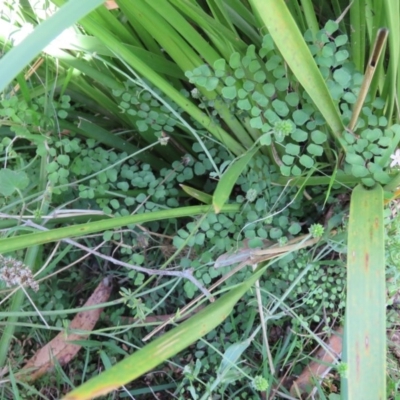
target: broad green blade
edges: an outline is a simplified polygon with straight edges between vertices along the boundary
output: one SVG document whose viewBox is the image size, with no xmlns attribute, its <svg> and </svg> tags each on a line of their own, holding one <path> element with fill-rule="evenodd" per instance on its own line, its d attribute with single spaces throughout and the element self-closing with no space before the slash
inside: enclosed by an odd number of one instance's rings
<svg viewBox="0 0 400 400">
<path fill-rule="evenodd" d="M 219 213 L 226 202 L 228 200 L 234 186 L 238 178 L 245 168 L 251 159 L 258 150 L 255 146 L 254 148 L 245 153 L 244 155 L 237 159 L 233 162 L 222 176 L 217 186 L 213 196 L 213 204 L 215 213 Z"/>
<path fill-rule="evenodd" d="M 182 207 L 173 209 L 163 210 L 140 214 L 112 218 L 99 221 L 80 224 L 49 230 L 44 232 L 32 233 L 0 239 L 0 254 L 8 253 L 17 250 L 24 249 L 31 246 L 48 243 L 64 239 L 87 235 L 90 233 L 100 232 L 132 224 L 141 224 L 145 222 L 184 217 L 193 217 L 197 215 L 206 213 L 211 211 L 209 205 L 202 205 L 200 206 Z M 222 212 L 238 212 L 241 206 L 237 204 L 231 204 L 223 207 Z"/>
<path fill-rule="evenodd" d="M 226 319 L 229 315 L 237 302 L 263 273 L 263 268 L 244 282 L 224 295 L 214 303 L 208 306 L 197 314 L 127 358 L 101 374 L 85 383 L 65 396 L 62 400 L 82 400 L 91 399 L 100 395 L 104 395 L 141 376 L 169 358 L 175 355 L 212 330 Z"/>
<path fill-rule="evenodd" d="M 386 299 L 385 276 L 384 226 L 383 215 L 383 191 L 380 184 L 369 190 L 359 184 L 353 191 L 351 198 L 348 241 L 347 284 L 347 299 L 345 323 L 345 341 L 344 360 L 348 365 L 346 377 L 342 391 L 345 399 L 356 400 L 369 400 L 386 399 Z"/>
<path fill-rule="evenodd" d="M 307 46 L 299 29 L 286 5 L 284 0 L 250 0 L 250 2 L 258 13 L 261 19 L 266 26 L 273 39 L 275 44 L 281 53 L 290 68 L 300 83 L 306 91 L 324 117 L 332 132 L 345 151 L 347 149 L 347 145 L 341 137 L 342 132 L 344 128 L 340 116 L 339 112 L 335 105 L 323 78 Z"/>
<path fill-rule="evenodd" d="M 65 30 L 98 6 L 102 4 L 104 0 L 87 0 L 83 2 L 80 0 L 71 0 L 61 8 L 51 17 L 37 26 L 33 32 L 26 37 L 23 42 L 12 49 L 3 56 L 0 61 L 0 91 L 1 93 L 17 74 L 21 72 L 24 67 L 35 57 L 54 39 L 58 36 Z"/>
</svg>

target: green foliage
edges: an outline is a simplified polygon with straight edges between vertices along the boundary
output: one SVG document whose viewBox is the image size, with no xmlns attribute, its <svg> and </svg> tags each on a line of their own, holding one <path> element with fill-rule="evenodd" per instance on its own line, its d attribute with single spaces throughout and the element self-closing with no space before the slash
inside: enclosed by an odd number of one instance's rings
<svg viewBox="0 0 400 400">
<path fill-rule="evenodd" d="M 168 108 L 157 100 L 151 93 L 136 85 L 130 81 L 124 82 L 125 90 L 113 90 L 113 94 L 119 102 L 119 107 L 122 113 L 126 113 L 131 116 L 139 132 L 145 132 L 151 129 L 151 131 L 155 133 L 157 137 L 161 137 L 161 133 L 162 131 L 170 133 L 174 132 L 174 128 L 177 123 L 176 119 Z M 163 97 L 160 90 L 152 88 L 160 97 Z M 177 110 L 177 106 L 173 104 L 170 104 L 173 108 Z"/>
<path fill-rule="evenodd" d="M 261 144 L 268 146 L 275 144 L 274 160 L 284 176 L 299 176 L 321 164 L 333 162 L 332 150 L 339 150 L 328 145 L 325 122 L 307 95 L 298 88 L 295 78 L 289 76 L 282 59 L 276 52 L 271 36 L 267 34 L 264 38 L 262 47 L 257 51 L 254 45 L 249 46 L 245 55 L 235 52 L 231 56 L 228 64 L 222 59 L 215 62 L 213 66 L 203 65 L 192 71 L 185 72 L 191 82 L 210 91 L 217 90 L 222 98 L 230 108 L 231 112 L 261 135 Z M 390 182 L 388 151 L 395 148 L 396 134 L 400 128 L 397 124 L 388 129 L 388 121 L 382 114 L 384 103 L 381 99 L 377 98 L 365 105 L 357 126 L 361 133 L 343 132 L 343 136 L 348 145 L 348 151 L 345 158 L 344 172 L 361 180 L 365 185 L 372 186 L 377 182 L 384 185 Z M 323 30 L 318 32 L 316 38 L 308 31 L 304 36 L 310 50 L 325 80 L 333 99 L 340 110 L 345 126 L 350 121 L 352 105 L 355 101 L 362 81 L 362 74 L 355 70 L 354 64 L 349 60 L 348 39 L 346 35 L 336 34 L 337 25 L 329 21 Z"/>
<path fill-rule="evenodd" d="M 246 239 L 257 247 L 268 240 L 283 246 L 292 238 L 308 231 L 315 237 L 322 237 L 325 228 L 338 227 L 342 222 L 343 212 L 336 196 L 344 190 L 333 184 L 327 193 L 326 187 L 297 188 L 293 186 L 281 187 L 274 184 L 281 175 L 289 177 L 331 175 L 339 147 L 329 139 L 326 123 L 276 50 L 271 35 L 265 35 L 260 46 L 228 46 L 235 51 L 226 59 L 219 59 L 186 72 L 186 76 L 195 87 L 190 93 L 198 108 L 205 111 L 215 126 L 224 126 L 237 118 L 245 131 L 263 147 L 237 181 L 229 201 L 243 205 L 240 214 L 208 214 L 201 222 L 196 219 L 157 221 L 141 226 L 128 226 L 126 230 L 104 232 L 102 237 L 85 239 L 92 245 L 105 241 L 100 251 L 126 262 L 157 268 L 185 243 L 186 248 L 174 258 L 175 267 L 193 270 L 196 278 L 207 288 L 231 268 L 214 269 L 213 264 L 218 255 L 235 250 Z M 70 202 L 72 208 L 98 210 L 109 216 L 120 216 L 178 207 L 189 200 L 178 188 L 183 181 L 210 195 L 214 192 L 219 177 L 233 160 L 229 147 L 224 147 L 210 138 L 209 133 L 159 90 L 146 81 L 150 91 L 133 81 L 124 82 L 121 90 L 119 75 L 111 93 L 120 113 L 110 122 L 122 121 L 135 131 L 132 136 L 123 134 L 123 138 L 144 144 L 163 139 L 165 146 L 159 154 L 171 163 L 171 167 L 160 170 L 157 166 L 139 162 L 130 154 L 100 145 L 97 141 L 69 132 L 67 137 L 61 135 L 58 123 L 71 117 L 81 104 L 72 105 L 68 95 L 57 98 L 36 97 L 28 104 L 15 96 L 1 100 L 0 116 L 11 137 L 23 138 L 15 142 L 3 137 L 0 149 L 9 164 L 0 173 L 1 209 L 17 215 L 21 212 L 21 200 L 33 195 L 36 201 L 43 194 L 35 188 L 41 157 L 45 158 L 47 194 L 53 194 L 51 207 L 63 207 Z M 303 326 L 310 326 L 324 318 L 326 323 L 343 316 L 345 269 L 343 263 L 330 255 L 344 244 L 329 242 L 322 256 L 301 249 L 273 261 L 260 281 L 264 304 L 272 303 L 287 293 L 285 304 L 297 313 Z M 67 314 L 62 311 L 74 304 L 74 296 L 68 290 L 74 283 L 103 273 L 112 274 L 125 285 L 119 293 L 126 306 L 109 312 L 111 322 L 116 328 L 124 311 L 133 314 L 143 322 L 157 305 L 157 313 L 168 314 L 198 294 L 198 288 L 188 280 L 169 291 L 170 279 L 160 278 L 137 298 L 137 286 L 148 285 L 147 276 L 140 273 L 101 266 L 86 268 L 87 276 L 76 271 L 48 282 L 33 299 L 41 310 L 59 310 L 59 315 L 48 318 L 55 327 L 62 327 Z M 233 316 L 195 345 L 195 360 L 184 369 L 179 388 L 181 395 L 196 398 L 218 384 L 217 393 L 226 397 L 226 388 L 243 378 L 255 377 L 252 383 L 255 390 L 267 390 L 268 383 L 260 374 L 258 344 L 243 355 L 250 361 L 241 371 L 232 372 L 216 383 L 215 373 L 223 355 L 243 341 L 243 332 L 250 332 L 257 314 L 252 304 L 254 295 L 246 295 Z M 399 127 L 390 125 L 384 114 L 384 100 L 370 98 L 364 108 L 355 132 L 342 132 L 349 149 L 341 167 L 345 173 L 371 186 L 376 182 L 387 184 L 391 177 L 388 172 L 389 158 L 398 142 Z M 339 32 L 337 23 L 329 21 L 315 37 L 310 30 L 304 36 L 346 125 L 363 78 L 349 59 L 348 36 Z M 102 345 L 114 359 L 125 353 L 118 346 L 117 338 L 131 344 L 147 329 L 137 328 L 112 336 Z M 296 321 L 294 316 L 281 316 L 278 312 L 270 316 L 275 328 Z M 246 267 L 226 282 L 226 288 L 241 282 L 252 272 Z M 192 143 L 188 127 L 182 124 L 183 119 L 192 125 L 203 142 Z M 97 374 L 93 365 L 84 365 L 80 359 L 76 364 L 91 375 Z M 253 398 L 249 390 L 234 394 L 230 398 Z M 330 221 L 322 221 L 326 211 L 322 204 L 334 210 Z M 307 267 L 308 272 L 294 288 L 290 286 Z M 394 266 L 397 242 L 393 241 L 390 252 Z M 76 261 L 77 253 L 66 255 L 64 263 Z M 174 82 L 185 100 L 190 95 Z M 43 217 L 40 206 L 31 213 L 38 217 Z M 227 120 L 226 108 L 231 113 Z M 106 125 L 105 119 L 97 119 Z"/>
</svg>

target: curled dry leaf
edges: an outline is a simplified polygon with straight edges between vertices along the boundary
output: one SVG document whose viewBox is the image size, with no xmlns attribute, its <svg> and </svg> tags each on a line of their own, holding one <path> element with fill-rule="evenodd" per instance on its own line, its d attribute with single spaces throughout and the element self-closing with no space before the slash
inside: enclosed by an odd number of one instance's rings
<svg viewBox="0 0 400 400">
<path fill-rule="evenodd" d="M 315 380 L 323 379 L 329 372 L 333 363 L 339 358 L 341 357 L 342 347 L 342 338 L 343 332 L 342 328 L 337 328 L 333 334 L 328 339 L 325 346 L 330 350 L 328 351 L 321 347 L 314 357 L 320 361 L 313 361 L 305 368 L 301 374 L 293 383 L 290 390 L 291 395 L 294 396 L 304 393 L 310 393 L 310 391 L 315 385 Z"/>
<path fill-rule="evenodd" d="M 88 337 L 88 334 L 67 333 L 63 331 L 38 351 L 25 365 L 18 374 L 18 378 L 27 381 L 32 381 L 40 377 L 54 366 L 56 359 L 60 365 L 66 365 L 77 353 L 82 346 L 71 343 L 71 341 L 82 340 Z M 91 310 L 84 311 L 77 314 L 71 322 L 68 329 L 72 331 L 75 330 L 90 332 L 96 324 L 103 309 L 99 308 Z M 93 293 L 84 305 L 84 307 L 99 304 L 108 300 L 112 288 L 107 277 L 100 282 L 100 283 Z"/>
</svg>

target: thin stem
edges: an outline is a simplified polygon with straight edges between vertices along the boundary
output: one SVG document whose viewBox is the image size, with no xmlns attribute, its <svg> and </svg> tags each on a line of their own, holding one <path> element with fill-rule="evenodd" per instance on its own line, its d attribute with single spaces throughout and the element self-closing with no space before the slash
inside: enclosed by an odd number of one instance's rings
<svg viewBox="0 0 400 400">
<path fill-rule="evenodd" d="M 371 83 L 373 77 L 375 72 L 376 67 L 380 57 L 389 32 L 388 28 L 380 28 L 377 33 L 377 35 L 369 62 L 368 63 L 364 78 L 357 100 L 354 106 L 352 116 L 348 126 L 349 131 L 353 131 L 355 127 Z"/>
</svg>

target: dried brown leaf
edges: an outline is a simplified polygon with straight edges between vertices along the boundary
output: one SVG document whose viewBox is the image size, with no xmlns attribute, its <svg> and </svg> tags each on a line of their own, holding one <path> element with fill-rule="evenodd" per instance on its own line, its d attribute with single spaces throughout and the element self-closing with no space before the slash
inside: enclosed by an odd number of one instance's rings
<svg viewBox="0 0 400 400">
<path fill-rule="evenodd" d="M 88 337 L 88 334 L 81 334 L 61 332 L 37 352 L 25 365 L 18 374 L 18 378 L 27 381 L 32 381 L 40 377 L 54 366 L 56 359 L 60 365 L 66 365 L 77 353 L 82 346 L 70 343 L 71 341 L 82 340 Z M 78 313 L 71 322 L 69 326 L 69 330 L 91 331 L 97 322 L 103 309 L 99 308 Z M 102 303 L 108 300 L 112 287 L 107 278 L 104 278 L 84 305 L 85 307 Z"/>
<path fill-rule="evenodd" d="M 330 349 L 329 353 L 322 346 L 317 352 L 315 356 L 319 361 L 313 361 L 305 368 L 301 374 L 293 383 L 289 392 L 294 396 L 303 393 L 309 392 L 311 388 L 315 386 L 314 383 L 316 379 L 321 379 L 327 375 L 331 368 L 331 364 L 335 362 L 338 357 L 340 357 L 342 350 L 342 337 L 343 331 L 341 327 L 336 329 L 334 334 L 329 337 L 326 343 L 326 347 Z M 331 356 L 335 354 L 335 358 Z"/>
</svg>

